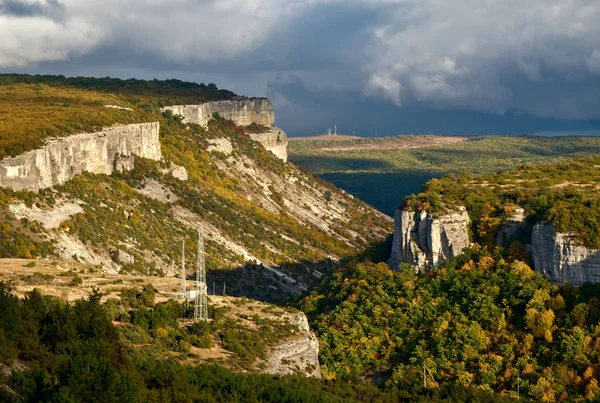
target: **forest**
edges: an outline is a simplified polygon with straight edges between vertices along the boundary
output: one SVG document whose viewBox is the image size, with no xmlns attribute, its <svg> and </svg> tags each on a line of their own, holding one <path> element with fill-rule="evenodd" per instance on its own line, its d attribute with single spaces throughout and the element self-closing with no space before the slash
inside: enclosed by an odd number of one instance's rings
<svg viewBox="0 0 600 403">
<path fill-rule="evenodd" d="M 500 248 L 490 251 L 476 245 L 461 256 L 424 276 L 417 275 L 411 266 L 392 272 L 385 263 L 374 264 L 367 260 L 352 262 L 326 277 L 299 301 L 299 306 L 309 317 L 312 328 L 317 332 L 321 345 L 320 359 L 324 378 L 354 382 L 366 378 L 381 379 L 386 388 L 395 387 L 420 391 L 424 389 L 424 365 L 430 372 L 426 389 L 471 388 L 493 392 L 500 396 L 547 402 L 593 400 L 600 396 L 598 365 L 600 361 L 600 286 L 588 284 L 580 289 L 565 284 L 562 288 L 552 285 L 523 262 L 510 258 Z"/>
<path fill-rule="evenodd" d="M 25 298 L 19 299 L 11 293 L 10 284 L 0 283 L 0 400 L 8 402 L 204 402 L 343 402 L 450 402 L 455 400 L 478 402 L 511 401 L 488 391 L 469 389 L 422 390 L 392 387 L 383 389 L 359 383 L 350 383 L 339 380 L 326 380 L 239 373 L 214 365 L 186 366 L 173 359 L 162 359 L 154 353 L 135 347 L 127 340 L 134 334 L 155 334 L 159 339 L 164 332 L 180 335 L 172 338 L 215 331 L 211 325 L 175 330 L 173 327 L 183 314 L 183 307 L 173 301 L 166 304 L 153 304 L 151 288 L 146 287 L 142 293 L 126 293 L 121 301 L 127 308 L 118 319 L 139 330 L 125 332 L 113 324 L 116 304 L 101 303 L 101 294 L 95 291 L 86 299 L 68 303 L 33 290 Z M 185 344 L 180 339 L 175 348 L 168 346 L 169 340 L 156 343 L 185 351 Z M 210 319 L 217 319 L 218 311 L 211 310 Z"/>
</svg>

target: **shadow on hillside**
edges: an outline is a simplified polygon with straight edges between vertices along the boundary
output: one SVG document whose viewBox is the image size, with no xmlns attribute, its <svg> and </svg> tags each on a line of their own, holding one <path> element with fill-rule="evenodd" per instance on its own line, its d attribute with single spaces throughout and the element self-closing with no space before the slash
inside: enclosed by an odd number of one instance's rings
<svg viewBox="0 0 600 403">
<path fill-rule="evenodd" d="M 289 160 L 295 164 L 306 168 L 313 172 L 340 171 L 370 170 L 375 171 L 379 170 L 384 171 L 394 169 L 394 165 L 389 162 L 375 158 L 354 158 L 343 155 L 337 156 L 315 155 L 292 155 Z"/>
<path fill-rule="evenodd" d="M 240 297 L 245 297 L 260 301 L 272 303 L 281 303 L 294 297 L 309 289 L 324 275 L 330 274 L 337 267 L 353 260 L 369 259 L 376 262 L 386 261 L 389 257 L 392 235 L 384 241 L 374 244 L 365 251 L 354 256 L 343 259 L 339 262 L 328 259 L 315 262 L 307 261 L 292 263 L 270 269 L 261 265 L 249 263 L 234 269 L 212 270 L 207 273 L 207 283 L 209 295 L 225 295 Z"/>
<path fill-rule="evenodd" d="M 418 193 L 424 183 L 431 179 L 443 176 L 439 171 L 423 170 L 403 170 L 395 172 L 365 173 L 325 173 L 319 176 L 323 179 L 332 183 L 339 188 L 343 189 L 350 194 L 366 202 L 385 214 L 393 216 L 395 210 L 399 203 L 407 196 L 413 193 Z"/>
</svg>

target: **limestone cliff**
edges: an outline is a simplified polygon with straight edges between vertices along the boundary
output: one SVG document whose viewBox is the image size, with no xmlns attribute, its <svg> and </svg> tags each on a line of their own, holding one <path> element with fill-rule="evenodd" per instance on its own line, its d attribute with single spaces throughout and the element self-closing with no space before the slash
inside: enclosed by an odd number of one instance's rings
<svg viewBox="0 0 600 403">
<path fill-rule="evenodd" d="M 131 170 L 133 166 L 133 156 L 139 156 L 156 160 L 161 159 L 161 146 L 159 140 L 159 122 L 153 122 L 114 127 L 108 128 L 96 133 L 86 133 L 62 138 L 49 142 L 42 148 L 24 153 L 18 156 L 0 161 L 0 187 L 8 187 L 18 190 L 36 191 L 45 188 L 62 184 L 71 179 L 76 175 L 85 171 L 98 174 L 110 174 L 115 170 Z"/>
<path fill-rule="evenodd" d="M 310 331 L 308 321 L 304 313 L 300 312 L 295 314 L 285 314 L 284 320 L 296 326 L 299 331 L 295 334 L 280 342 L 276 347 L 272 348 L 266 360 L 266 367 L 261 372 L 270 374 L 285 375 L 290 375 L 299 374 L 310 377 L 321 378 L 320 366 L 318 359 L 319 347 L 319 343 L 317 338 L 314 333 Z"/>
<path fill-rule="evenodd" d="M 532 257 L 535 270 L 543 275 L 552 282 L 560 285 L 567 282 L 575 286 L 580 286 L 586 282 L 595 283 L 600 282 L 600 250 L 587 248 L 578 244 L 572 234 L 557 233 L 552 224 L 543 222 L 535 225 L 532 236 Z"/>
<path fill-rule="evenodd" d="M 211 102 L 197 105 L 181 105 L 167 106 L 163 108 L 163 112 L 169 110 L 174 114 L 183 116 L 183 123 L 195 123 L 207 128 L 208 123 L 216 113 L 222 118 L 232 120 L 237 126 L 248 126 L 254 123 L 270 128 L 262 133 L 253 133 L 248 135 L 254 140 L 260 143 L 269 151 L 285 162 L 287 161 L 287 147 L 288 143 L 287 134 L 281 129 L 273 126 L 275 119 L 275 113 L 271 102 L 267 99 L 241 99 L 239 100 Z M 212 149 L 217 150 L 214 146 Z"/>
<path fill-rule="evenodd" d="M 167 106 L 163 108 L 163 112 L 169 109 L 174 114 L 183 116 L 183 122 L 199 124 L 205 128 L 216 112 L 222 118 L 231 120 L 239 126 L 247 126 L 253 123 L 269 127 L 273 125 L 275 121 L 275 115 L 273 106 L 268 99 L 241 99 L 237 100 L 212 102 L 196 105 L 181 105 Z"/>
<path fill-rule="evenodd" d="M 423 212 L 406 211 L 398 209 L 395 214 L 395 228 L 389 265 L 395 270 L 402 263 L 414 265 L 418 271 L 425 271 L 455 257 L 470 245 L 468 231 L 470 220 L 465 208 L 460 206 L 459 211 L 436 216 Z"/>
<path fill-rule="evenodd" d="M 286 162 L 288 156 L 287 152 L 288 140 L 287 135 L 282 129 L 275 127 L 271 127 L 269 131 L 261 133 L 255 134 L 248 134 L 253 140 L 257 141 L 263 145 L 265 149 L 271 152 L 276 156 Z"/>
</svg>

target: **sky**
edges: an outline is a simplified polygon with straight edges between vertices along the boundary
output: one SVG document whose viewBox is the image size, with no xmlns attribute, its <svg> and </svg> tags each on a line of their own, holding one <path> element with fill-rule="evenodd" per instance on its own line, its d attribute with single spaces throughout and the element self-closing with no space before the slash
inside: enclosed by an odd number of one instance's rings
<svg viewBox="0 0 600 403">
<path fill-rule="evenodd" d="M 337 123 L 338 132 L 367 136 L 418 133 L 453 134 L 596 134 L 600 127 L 600 0 L 185 0 L 0 0 L 0 72 L 131 78 L 174 78 L 197 82 L 213 83 L 242 95 L 270 97 L 276 107 L 277 124 L 292 135 L 311 135 L 324 132 Z"/>
</svg>

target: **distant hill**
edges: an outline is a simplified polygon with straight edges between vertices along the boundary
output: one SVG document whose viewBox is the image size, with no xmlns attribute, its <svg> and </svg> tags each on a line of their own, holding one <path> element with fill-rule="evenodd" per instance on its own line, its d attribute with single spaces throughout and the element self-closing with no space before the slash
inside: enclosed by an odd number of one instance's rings
<svg viewBox="0 0 600 403">
<path fill-rule="evenodd" d="M 366 138 L 332 142 L 297 139 L 289 144 L 289 157 L 291 161 L 304 167 L 314 174 L 330 182 L 372 205 L 388 215 L 392 215 L 399 201 L 406 196 L 419 191 L 422 185 L 430 179 L 440 177 L 450 173 L 458 175 L 462 172 L 481 174 L 516 168 L 524 164 L 536 164 L 554 161 L 569 157 L 591 156 L 600 153 L 600 137 L 562 137 L 546 138 L 542 137 L 502 136 L 450 137 L 429 135 L 431 136 L 406 136 Z"/>
</svg>

